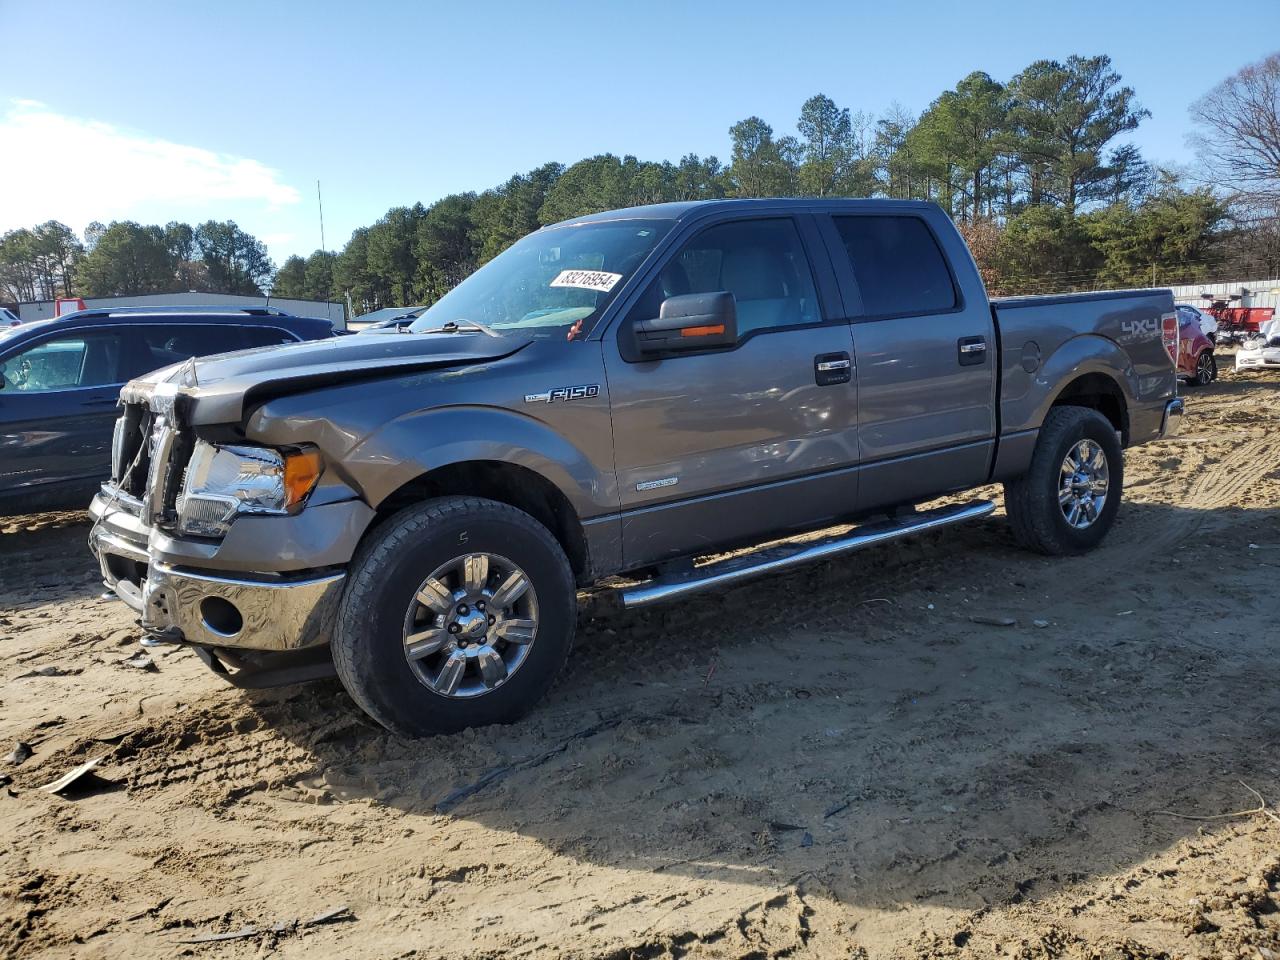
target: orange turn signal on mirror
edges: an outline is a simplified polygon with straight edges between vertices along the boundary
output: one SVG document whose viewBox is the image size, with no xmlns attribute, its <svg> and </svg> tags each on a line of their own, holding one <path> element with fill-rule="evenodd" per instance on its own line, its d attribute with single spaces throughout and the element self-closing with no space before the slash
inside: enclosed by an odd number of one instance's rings
<svg viewBox="0 0 1280 960">
<path fill-rule="evenodd" d="M 725 328 L 723 324 L 718 325 L 708 325 L 683 328 L 681 332 L 681 337 L 695 337 L 719 335 L 724 333 Z"/>
<path fill-rule="evenodd" d="M 320 476 L 322 468 L 322 461 L 319 451 L 311 449 L 285 455 L 284 472 L 285 506 L 290 508 L 304 500 L 314 487 Z"/>
</svg>

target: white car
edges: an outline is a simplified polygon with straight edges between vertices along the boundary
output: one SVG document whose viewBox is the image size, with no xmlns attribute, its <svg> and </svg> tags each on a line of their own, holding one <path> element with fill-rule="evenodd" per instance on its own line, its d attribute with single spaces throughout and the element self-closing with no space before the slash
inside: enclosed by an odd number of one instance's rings
<svg viewBox="0 0 1280 960">
<path fill-rule="evenodd" d="M 1260 335 L 1251 337 L 1242 344 L 1236 353 L 1235 370 L 1257 367 L 1280 367 L 1280 318 L 1271 321 L 1262 328 Z"/>
<path fill-rule="evenodd" d="M 1205 336 L 1212 342 L 1216 343 L 1218 328 L 1218 323 L 1213 316 L 1194 306 L 1186 304 L 1177 304 L 1175 309 L 1182 315 L 1182 319 L 1192 318 L 1196 320 Z"/>
<path fill-rule="evenodd" d="M 4 307 L 0 307 L 0 327 L 15 327 L 21 325 L 22 321 L 16 314 Z"/>
</svg>

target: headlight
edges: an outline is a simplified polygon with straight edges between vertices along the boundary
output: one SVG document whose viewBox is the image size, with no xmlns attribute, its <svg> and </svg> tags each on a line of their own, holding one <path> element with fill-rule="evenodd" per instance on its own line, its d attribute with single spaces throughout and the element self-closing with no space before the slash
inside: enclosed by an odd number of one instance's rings
<svg viewBox="0 0 1280 960">
<path fill-rule="evenodd" d="M 314 448 L 288 452 L 267 448 L 244 446 L 219 446 L 199 441 L 195 445 L 177 502 L 179 532 L 187 535 L 217 537 L 225 535 L 235 517 L 240 514 L 279 515 L 289 513 L 306 499 L 318 480 L 321 470 L 321 457 Z"/>
</svg>

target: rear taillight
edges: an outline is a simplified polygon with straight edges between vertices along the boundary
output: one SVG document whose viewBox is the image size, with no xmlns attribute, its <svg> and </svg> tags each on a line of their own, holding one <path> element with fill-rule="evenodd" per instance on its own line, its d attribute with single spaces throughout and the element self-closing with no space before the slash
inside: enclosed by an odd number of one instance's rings
<svg viewBox="0 0 1280 960">
<path fill-rule="evenodd" d="M 1178 318 L 1176 313 L 1162 314 L 1162 337 L 1163 345 L 1172 363 L 1176 366 L 1177 362 L 1179 345 L 1179 337 Z"/>
</svg>

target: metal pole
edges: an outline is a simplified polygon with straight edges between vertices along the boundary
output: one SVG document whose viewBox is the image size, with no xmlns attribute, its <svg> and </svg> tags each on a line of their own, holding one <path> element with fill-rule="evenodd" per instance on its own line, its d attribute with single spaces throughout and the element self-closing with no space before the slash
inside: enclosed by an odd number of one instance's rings
<svg viewBox="0 0 1280 960">
<path fill-rule="evenodd" d="M 321 250 L 326 251 L 324 232 L 323 211 L 320 180 L 317 180 L 317 197 L 319 213 L 319 217 L 321 240 Z"/>
</svg>

